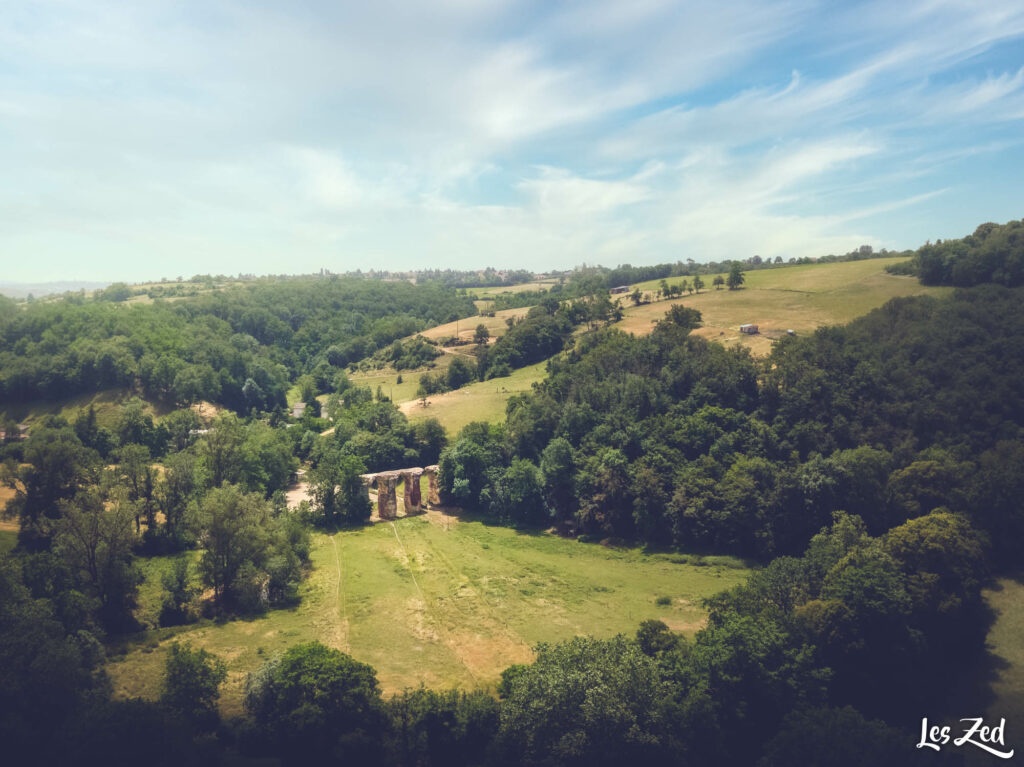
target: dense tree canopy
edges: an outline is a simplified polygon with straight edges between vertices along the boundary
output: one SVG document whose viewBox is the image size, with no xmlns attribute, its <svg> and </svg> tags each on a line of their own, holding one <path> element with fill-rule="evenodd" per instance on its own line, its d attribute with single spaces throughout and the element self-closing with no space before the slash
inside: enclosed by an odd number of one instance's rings
<svg viewBox="0 0 1024 767">
<path fill-rule="evenodd" d="M 649 337 L 637 338 L 610 329 L 584 335 L 569 353 L 550 360 L 548 377 L 534 392 L 510 399 L 503 426 L 467 428 L 441 457 L 441 488 L 455 502 L 516 523 L 567 522 L 585 534 L 640 539 L 656 544 L 729 551 L 759 557 L 798 552 L 837 509 L 859 515 L 874 534 L 941 507 L 968 514 L 978 528 L 1000 534 L 996 552 L 1010 551 L 1005 534 L 1021 535 L 1020 516 L 1008 485 L 1020 476 L 1019 447 L 1024 441 L 1024 403 L 1016 390 L 1024 372 L 1024 310 L 1019 291 L 983 287 L 946 298 L 896 299 L 845 327 L 822 329 L 806 337 L 782 339 L 765 362 L 688 334 L 699 322 L 699 312 L 675 306 Z M 981 456 L 991 482 L 979 482 L 975 461 Z M 528 495 L 533 513 L 510 513 Z M 540 487 L 526 493 L 525 479 Z"/>
<path fill-rule="evenodd" d="M 173 302 L 159 301 L 149 304 L 118 304 L 103 300 L 80 302 L 40 302 L 0 312 L 0 400 L 51 399 L 139 383 L 149 395 L 185 405 L 202 399 L 222 403 L 238 411 L 269 410 L 283 405 L 290 380 L 307 371 L 330 379 L 330 368 L 354 363 L 404 337 L 431 326 L 477 312 L 470 299 L 436 283 L 421 285 L 350 278 L 302 279 L 262 280 Z"/>
<path fill-rule="evenodd" d="M 965 287 L 988 283 L 1014 287 L 1024 284 L 1024 220 L 1017 220 L 1001 225 L 989 222 L 981 225 L 972 234 L 960 239 L 952 239 L 924 245 L 915 252 L 910 261 L 890 268 L 893 272 L 917 274 L 923 284 Z"/>
</svg>

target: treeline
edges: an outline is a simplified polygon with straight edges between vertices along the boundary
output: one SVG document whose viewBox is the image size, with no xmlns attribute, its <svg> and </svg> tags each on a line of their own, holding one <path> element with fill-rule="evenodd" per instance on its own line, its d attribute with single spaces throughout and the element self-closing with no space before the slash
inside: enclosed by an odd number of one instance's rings
<svg viewBox="0 0 1024 767">
<path fill-rule="evenodd" d="M 509 286 L 529 282 L 534 279 L 534 274 L 528 270 L 521 269 L 497 270 L 491 267 L 481 270 L 426 269 L 403 272 L 377 271 L 350 273 L 346 275 L 381 280 L 415 280 L 416 284 L 434 283 L 454 288 L 476 288 Z"/>
<path fill-rule="evenodd" d="M 873 535 L 940 506 L 968 514 L 976 526 L 991 534 L 1001 560 L 1024 538 L 1024 514 L 1012 501 L 1024 454 L 1024 406 L 1017 383 L 1024 372 L 1024 306 L 1019 291 L 992 288 L 959 293 L 947 299 L 897 299 L 845 327 L 821 329 L 811 336 L 783 339 L 762 364 L 741 349 L 727 349 L 689 334 L 700 313 L 676 306 L 648 338 L 636 338 L 611 329 L 582 337 L 574 351 L 551 362 L 549 377 L 533 392 L 510 399 L 506 424 L 468 428 L 442 456 L 440 482 L 453 502 L 509 521 L 555 523 L 596 538 L 613 538 L 766 558 L 799 551 L 838 509 L 861 515 Z"/>
<path fill-rule="evenodd" d="M 329 381 L 339 369 L 426 327 L 476 314 L 471 300 L 440 284 L 416 286 L 404 282 L 386 283 L 362 279 L 307 279 L 276 281 L 265 280 L 176 301 L 134 305 L 116 305 L 106 301 L 33 303 L 24 307 L 8 300 L 0 301 L 0 402 L 16 402 L 39 398 L 54 399 L 138 383 L 148 395 L 182 405 L 205 399 L 244 413 L 282 408 L 290 381 L 304 372 Z"/>
<path fill-rule="evenodd" d="M 697 262 L 692 259 L 646 266 L 635 266 L 623 264 L 613 268 L 583 265 L 572 271 L 570 282 L 588 281 L 597 278 L 599 286 L 607 289 L 644 282 L 682 276 L 702 276 L 728 273 L 738 263 L 744 271 L 775 268 L 793 265 L 816 263 L 831 263 L 897 256 L 902 254 L 883 249 L 876 251 L 868 244 L 844 254 L 838 255 L 833 254 L 817 257 L 763 258 L 757 255 L 742 259 L 730 259 L 722 261 Z"/>
<path fill-rule="evenodd" d="M 974 233 L 963 238 L 927 243 L 916 251 L 908 262 L 886 267 L 891 273 L 917 275 L 923 284 L 965 287 L 988 283 L 1014 287 L 1024 284 L 1024 219 L 1001 225 L 989 222 L 979 226 Z"/>
</svg>

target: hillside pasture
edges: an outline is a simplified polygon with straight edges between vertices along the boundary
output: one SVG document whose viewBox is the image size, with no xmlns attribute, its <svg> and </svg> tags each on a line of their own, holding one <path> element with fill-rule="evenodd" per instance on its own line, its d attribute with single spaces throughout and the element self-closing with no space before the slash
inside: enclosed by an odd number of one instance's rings
<svg viewBox="0 0 1024 767">
<path fill-rule="evenodd" d="M 702 312 L 704 325 L 696 333 L 709 339 L 749 347 L 754 354 L 765 355 L 770 351 L 773 339 L 792 329 L 798 333 L 808 333 L 822 326 L 844 324 L 880 306 L 894 297 L 948 293 L 948 288 L 921 286 L 915 278 L 891 275 L 884 271 L 885 266 L 906 259 L 890 258 L 838 263 L 802 265 L 746 272 L 744 288 L 735 291 L 713 289 L 713 275 L 703 277 L 705 287 L 700 294 L 635 306 L 623 297 L 624 319 L 614 326 L 639 336 L 649 333 L 657 320 L 662 318 L 672 304 L 681 303 Z M 656 280 L 636 285 L 652 299 L 661 282 Z M 739 333 L 739 326 L 747 323 L 758 324 L 761 333 L 751 336 Z M 667 279 L 669 285 L 693 280 L 691 276 Z"/>
<path fill-rule="evenodd" d="M 399 404 L 399 408 L 413 421 L 434 417 L 447 429 L 449 435 L 453 437 L 467 424 L 474 421 L 484 421 L 492 423 L 503 422 L 505 415 L 505 409 L 508 398 L 514 394 L 531 390 L 533 383 L 543 380 L 546 375 L 546 361 L 515 370 L 508 376 L 469 384 L 457 390 L 429 397 L 424 408 L 417 397 Z"/>
<path fill-rule="evenodd" d="M 5 403 L 0 411 L 0 419 L 10 418 L 30 426 L 37 420 L 47 415 L 54 415 L 72 422 L 88 409 L 90 405 L 94 406 L 98 425 L 112 430 L 118 423 L 123 407 L 129 400 L 138 395 L 126 388 L 116 388 L 57 400 L 38 400 L 21 403 Z M 157 419 L 171 412 L 172 408 L 160 402 L 143 400 L 145 412 Z"/>
<path fill-rule="evenodd" d="M 276 610 L 258 618 L 154 632 L 122 647 L 108 667 L 118 696 L 156 697 L 168 646 L 173 641 L 185 641 L 221 656 L 230 668 L 221 703 L 224 713 L 239 713 L 245 675 L 293 644 L 317 639 L 375 667 L 386 694 L 423 683 L 430 687 L 493 688 L 501 671 L 510 664 L 532 660 L 532 647 L 540 641 L 557 641 L 580 635 L 609 636 L 634 633 L 642 620 L 660 618 L 676 631 L 691 635 L 704 624 L 703 598 L 742 582 L 748 572 L 739 561 L 729 558 L 658 554 L 581 543 L 546 533 L 523 533 L 436 511 L 332 534 L 314 535 L 313 572 L 302 588 L 302 602 L 292 609 Z M 140 610 L 150 617 L 160 590 L 146 585 Z M 158 578 L 163 566 L 155 561 L 146 566 L 147 580 Z"/>
<path fill-rule="evenodd" d="M 518 318 L 524 316 L 529 310 L 529 306 L 515 309 L 503 310 L 496 312 L 494 317 L 485 317 L 481 316 L 466 318 L 436 326 L 423 331 L 417 334 L 433 340 L 451 337 L 457 337 L 464 340 L 471 341 L 478 325 L 485 324 L 493 339 L 502 335 L 508 330 L 506 319 L 510 317 Z"/>
</svg>

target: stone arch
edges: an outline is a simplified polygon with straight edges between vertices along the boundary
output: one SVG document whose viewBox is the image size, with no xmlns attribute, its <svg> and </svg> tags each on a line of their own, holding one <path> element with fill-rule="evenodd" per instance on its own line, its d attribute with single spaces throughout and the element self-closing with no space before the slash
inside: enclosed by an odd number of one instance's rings
<svg viewBox="0 0 1024 767">
<path fill-rule="evenodd" d="M 426 506 L 440 506 L 440 500 L 437 476 L 438 466 L 434 465 L 421 468 L 416 467 L 361 475 L 364 493 L 369 500 L 369 490 L 376 486 L 378 515 L 383 520 L 396 519 L 398 510 L 397 489 L 399 482 L 404 482 L 403 509 L 406 515 L 422 510 Z M 423 502 L 420 479 L 424 474 L 428 477 L 428 485 L 426 503 Z"/>
</svg>

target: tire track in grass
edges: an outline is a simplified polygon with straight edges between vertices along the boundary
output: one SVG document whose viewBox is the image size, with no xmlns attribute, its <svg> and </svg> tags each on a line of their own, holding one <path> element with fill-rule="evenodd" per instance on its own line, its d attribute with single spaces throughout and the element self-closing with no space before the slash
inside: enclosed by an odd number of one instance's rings
<svg viewBox="0 0 1024 767">
<path fill-rule="evenodd" d="M 335 624 L 335 633 L 338 646 L 349 653 L 351 647 L 349 639 L 350 626 L 347 611 L 347 602 L 345 594 L 345 585 L 342 560 L 336 539 L 339 533 L 330 536 L 334 553 L 338 581 L 335 597 L 335 611 L 339 619 Z"/>
<path fill-rule="evenodd" d="M 429 549 L 431 555 L 438 560 L 442 574 L 446 574 L 454 589 L 452 596 L 444 601 L 445 606 L 450 604 L 456 627 L 451 634 L 458 642 L 456 651 L 465 665 L 476 668 L 481 676 L 494 677 L 506 666 L 516 663 L 531 663 L 535 657 L 529 644 L 509 623 L 490 602 L 481 583 L 463 571 L 445 554 L 439 541 L 433 541 L 427 532 L 431 527 L 418 528 L 413 524 L 412 529 L 421 543 Z M 471 592 L 471 599 L 464 599 L 461 592 L 467 586 Z"/>
<path fill-rule="evenodd" d="M 413 567 L 413 561 L 399 535 L 394 521 L 389 521 L 396 539 L 408 564 L 408 569 L 414 585 L 426 612 L 430 615 L 430 619 L 434 623 L 439 635 L 471 677 L 475 685 L 479 683 L 479 679 L 473 670 L 465 661 L 457 650 L 458 646 L 447 629 L 432 608 L 418 582 Z"/>
<path fill-rule="evenodd" d="M 525 644 L 522 638 L 512 629 L 504 618 L 499 616 L 496 609 L 485 596 L 485 589 L 478 581 L 464 572 L 456 565 L 436 546 L 431 546 L 431 550 L 448 573 L 452 580 L 456 584 L 463 579 L 470 584 L 477 599 L 495 625 L 504 628 L 507 638 L 518 644 Z M 458 606 L 457 599 L 453 603 L 456 610 L 462 615 L 468 617 L 476 617 L 468 615 L 466 611 Z M 428 546 L 430 541 L 424 541 Z"/>
</svg>

